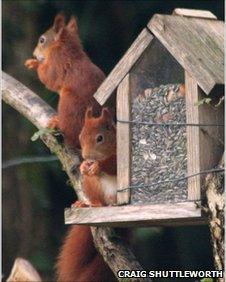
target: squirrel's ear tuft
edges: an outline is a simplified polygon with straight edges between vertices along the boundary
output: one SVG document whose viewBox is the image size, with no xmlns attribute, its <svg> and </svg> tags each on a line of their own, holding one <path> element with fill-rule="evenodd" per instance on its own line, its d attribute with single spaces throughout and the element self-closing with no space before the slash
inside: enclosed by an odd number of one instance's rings
<svg viewBox="0 0 226 282">
<path fill-rule="evenodd" d="M 112 121 L 112 117 L 110 112 L 108 108 L 104 108 L 102 109 L 101 118 L 103 119 L 107 121 L 113 122 Z"/>
<path fill-rule="evenodd" d="M 62 13 L 60 13 L 56 15 L 54 20 L 53 27 L 54 30 L 57 34 L 65 25 L 65 15 Z"/>
<path fill-rule="evenodd" d="M 85 118 L 86 120 L 89 119 L 93 117 L 93 114 L 92 107 L 89 107 L 86 111 Z"/>
<path fill-rule="evenodd" d="M 71 18 L 67 25 L 68 30 L 71 32 L 76 32 L 77 34 L 78 30 L 78 27 L 76 18 L 73 16 L 71 16 Z"/>
</svg>

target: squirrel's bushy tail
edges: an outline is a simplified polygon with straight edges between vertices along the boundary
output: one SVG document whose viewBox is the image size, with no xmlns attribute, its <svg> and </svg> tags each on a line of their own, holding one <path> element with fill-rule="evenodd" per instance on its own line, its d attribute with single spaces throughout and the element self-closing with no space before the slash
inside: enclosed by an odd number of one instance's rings
<svg viewBox="0 0 226 282">
<path fill-rule="evenodd" d="M 57 271 L 57 281 L 62 282 L 94 282 L 117 281 L 110 269 L 104 261 L 101 255 L 97 251 L 94 245 L 90 227 L 86 226 L 73 226 L 69 231 L 66 237 L 60 253 L 58 259 L 56 267 Z"/>
</svg>

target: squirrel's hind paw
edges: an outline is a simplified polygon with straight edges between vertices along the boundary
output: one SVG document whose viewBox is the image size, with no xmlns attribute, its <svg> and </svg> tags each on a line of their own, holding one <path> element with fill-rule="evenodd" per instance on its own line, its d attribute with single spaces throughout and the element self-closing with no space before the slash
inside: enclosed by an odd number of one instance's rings
<svg viewBox="0 0 226 282">
<path fill-rule="evenodd" d="M 48 128 L 53 129 L 59 129 L 59 119 L 57 115 L 56 115 L 51 118 L 50 119 L 48 123 Z"/>
<path fill-rule="evenodd" d="M 72 207 L 80 208 L 83 207 L 89 207 L 89 205 L 82 201 L 79 200 L 75 202 L 72 204 Z"/>
</svg>

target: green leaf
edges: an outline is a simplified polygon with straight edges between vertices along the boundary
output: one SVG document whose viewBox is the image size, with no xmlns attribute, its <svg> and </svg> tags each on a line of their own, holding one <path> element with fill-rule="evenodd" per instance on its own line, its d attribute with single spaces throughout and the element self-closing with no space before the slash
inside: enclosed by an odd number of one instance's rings
<svg viewBox="0 0 226 282">
<path fill-rule="evenodd" d="M 39 139 L 41 137 L 46 134 L 55 134 L 53 133 L 59 134 L 58 132 L 52 129 L 46 128 L 42 128 L 40 129 L 36 132 L 35 132 L 31 138 L 31 141 L 35 141 Z"/>
<path fill-rule="evenodd" d="M 201 279 L 201 282 L 211 282 L 215 281 L 211 278 L 205 278 Z"/>
<path fill-rule="evenodd" d="M 207 104 L 211 104 L 209 103 L 213 100 L 210 98 L 205 98 L 205 101 L 203 101 Z"/>
<path fill-rule="evenodd" d="M 195 106 L 198 106 L 203 105 L 204 102 L 203 99 L 198 101 L 195 103 Z"/>
<path fill-rule="evenodd" d="M 210 98 L 204 98 L 195 103 L 195 106 L 199 106 L 205 104 L 203 103 L 209 104 L 211 104 L 209 103 L 213 100 Z"/>
</svg>

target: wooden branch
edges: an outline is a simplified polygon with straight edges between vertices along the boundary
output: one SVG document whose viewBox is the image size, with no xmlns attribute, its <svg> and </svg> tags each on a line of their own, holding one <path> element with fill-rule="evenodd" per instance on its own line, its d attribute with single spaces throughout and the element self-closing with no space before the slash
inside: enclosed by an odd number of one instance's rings
<svg viewBox="0 0 226 282">
<path fill-rule="evenodd" d="M 128 271 L 137 270 L 142 270 L 140 265 L 128 247 L 127 247 L 125 242 L 118 240 L 111 228 L 107 227 L 93 227 L 92 232 L 95 244 L 100 252 L 104 256 L 105 261 L 112 262 L 110 266 L 113 272 L 116 273 L 120 270 L 130 270 Z M 134 278 L 127 281 L 151 281 L 150 279 L 134 279 Z M 108 239 L 111 238 L 111 240 Z"/>
<path fill-rule="evenodd" d="M 50 106 L 47 105 L 40 97 L 16 80 L 3 72 L 2 81 L 3 81 L 2 90 L 2 99 L 8 104 L 17 110 L 25 117 L 33 123 L 39 129 L 47 126 L 50 117 L 55 113 Z M 142 269 L 129 249 L 127 248 L 121 243 L 112 239 L 113 230 L 102 228 L 97 229 L 92 227 L 92 232 L 96 246 L 106 262 L 112 270 L 117 278 L 117 271 L 121 269 L 133 269 L 134 265 L 136 265 L 136 269 Z M 79 162 L 79 157 L 67 151 L 65 147 L 58 143 L 57 139 L 52 134 L 45 134 L 42 138 L 43 141 L 51 151 L 57 155 L 62 164 L 64 169 L 68 176 L 72 185 L 80 199 L 84 201 L 85 199 L 84 195 L 81 190 L 81 183 L 79 174 L 74 175 L 71 171 L 72 165 Z M 107 249 L 108 255 L 105 254 Z M 142 281 L 146 281 L 143 278 Z"/>
<path fill-rule="evenodd" d="M 35 125 L 39 129 L 46 128 L 49 120 L 56 112 L 37 95 L 25 86 L 10 76 L 3 72 L 2 79 L 2 99 L 8 104 L 14 108 Z M 83 197 L 80 185 L 80 180 L 78 175 L 74 175 L 71 171 L 72 166 L 80 163 L 79 159 L 79 155 L 72 154 L 68 152 L 64 146 L 58 142 L 56 138 L 51 134 L 44 134 L 41 138 L 50 150 L 58 157 L 62 164 L 64 169 L 68 176 L 71 184 L 79 197 Z"/>
<path fill-rule="evenodd" d="M 207 202 L 207 208 L 205 209 L 209 215 L 209 224 L 212 241 L 213 249 L 214 263 L 217 270 L 224 270 L 224 249 L 225 251 L 224 244 L 225 244 L 224 239 L 224 209 L 225 205 L 224 184 L 224 175 L 217 173 L 211 173 L 206 176 L 205 183 Z M 218 166 L 220 168 L 224 168 L 224 154 Z"/>
<path fill-rule="evenodd" d="M 10 275 L 6 281 L 9 282 L 14 282 L 19 281 L 28 282 L 32 281 L 33 282 L 40 282 L 42 281 L 41 278 L 30 262 L 22 258 L 17 258 L 15 261 L 12 269 Z"/>
</svg>

